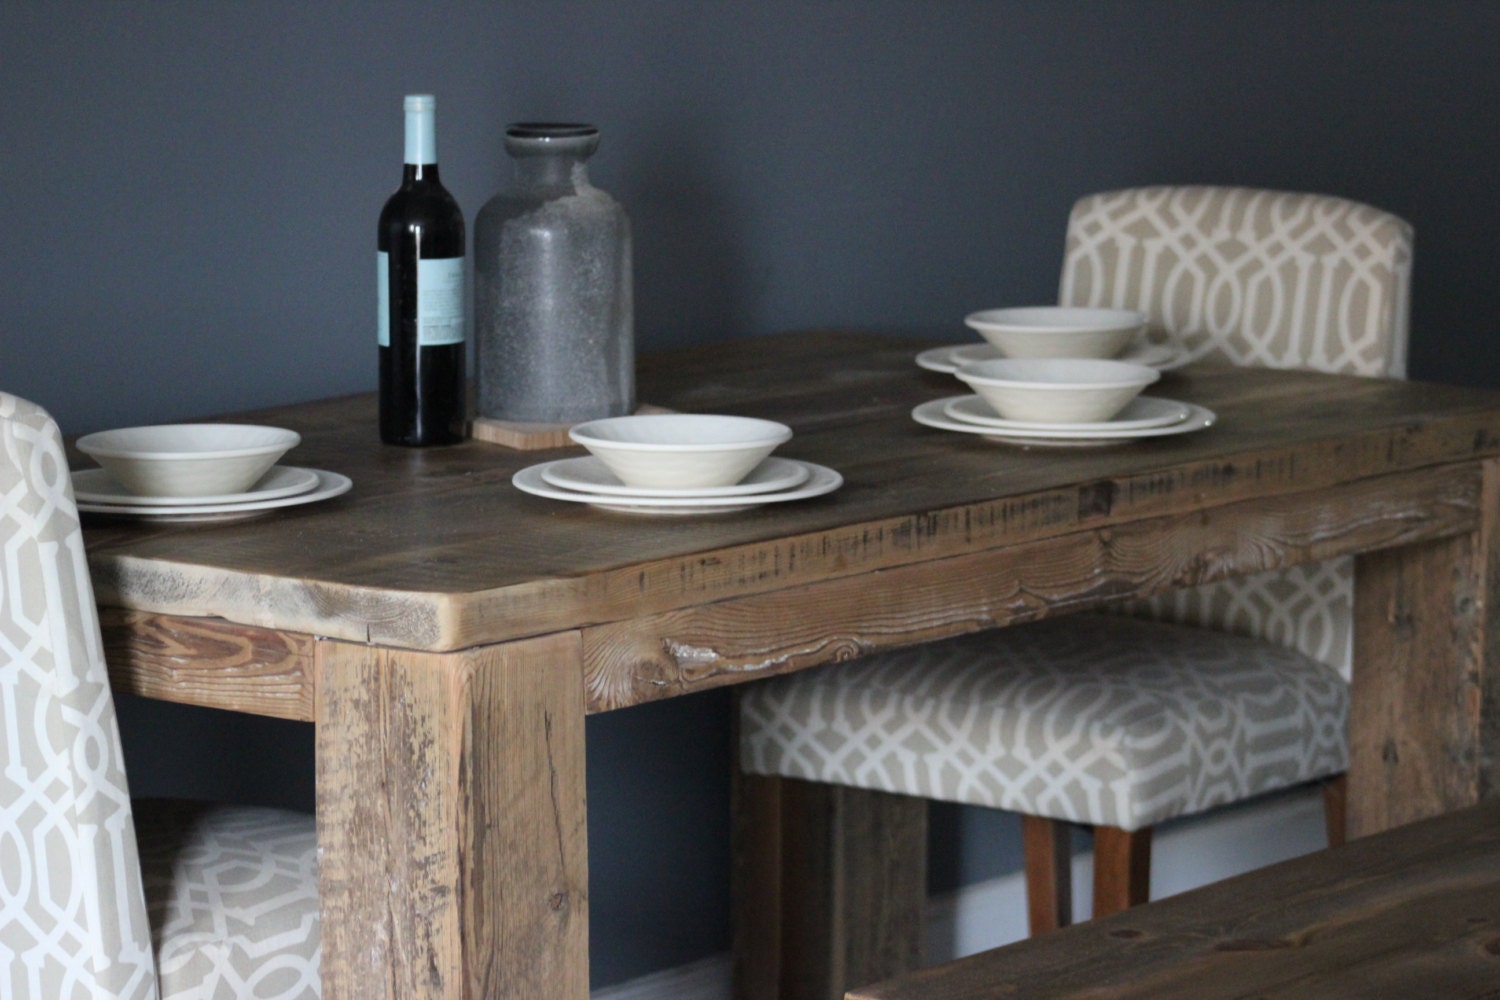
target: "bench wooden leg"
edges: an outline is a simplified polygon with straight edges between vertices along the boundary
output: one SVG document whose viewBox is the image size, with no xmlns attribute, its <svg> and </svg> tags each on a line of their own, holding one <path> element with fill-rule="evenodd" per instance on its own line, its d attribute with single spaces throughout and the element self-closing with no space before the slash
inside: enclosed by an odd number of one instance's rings
<svg viewBox="0 0 1500 1000">
<path fill-rule="evenodd" d="M 735 773 L 733 793 L 733 866 L 731 884 L 733 904 L 732 935 L 733 997 L 737 1000 L 775 1000 L 779 991 L 781 923 L 780 778 Z"/>
<path fill-rule="evenodd" d="M 1071 853 L 1070 832 L 1068 824 L 1043 817 L 1022 815 L 1022 824 L 1029 930 L 1033 936 L 1071 925 Z"/>
<path fill-rule="evenodd" d="M 1109 915 L 1146 902 L 1149 897 L 1151 828 L 1130 831 L 1108 826 L 1094 827 L 1094 887 L 1093 914 L 1095 918 Z"/>
<path fill-rule="evenodd" d="M 735 1000 L 840 1000 L 848 989 L 920 967 L 926 896 L 926 800 L 769 776 L 740 774 L 736 777 L 733 960 Z"/>
<path fill-rule="evenodd" d="M 1325 812 L 1328 846 L 1335 847 L 1343 845 L 1346 839 L 1347 791 L 1347 774 L 1341 774 L 1325 781 L 1322 788 Z"/>
</svg>

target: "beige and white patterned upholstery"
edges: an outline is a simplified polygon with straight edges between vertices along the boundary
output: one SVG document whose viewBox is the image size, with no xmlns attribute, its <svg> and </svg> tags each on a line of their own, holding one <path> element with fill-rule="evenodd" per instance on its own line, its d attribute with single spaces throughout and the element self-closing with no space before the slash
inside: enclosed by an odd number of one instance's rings
<svg viewBox="0 0 1500 1000">
<path fill-rule="evenodd" d="M 272 810 L 184 807 L 206 819 L 183 831 L 133 815 L 81 531 L 60 433 L 49 415 L 31 403 L 0 392 L 0 997 L 24 1000 L 148 1000 L 156 997 L 201 1000 L 305 1000 L 318 996 L 315 856 L 312 818 Z M 191 922 L 164 902 L 169 897 L 190 901 Z M 300 917 L 265 922 L 296 908 Z"/>
<path fill-rule="evenodd" d="M 158 975 L 163 997 L 195 997 L 255 1000 L 313 998 L 320 996 L 319 966 L 321 937 L 318 919 L 316 831 L 308 816 L 276 809 L 151 800 L 137 801 L 136 823 Z"/>
<path fill-rule="evenodd" d="M 748 688 L 741 695 L 744 770 L 1016 811 L 1048 818 L 1135 830 L 1169 819 L 1345 771 L 1348 689 L 1335 672 L 1288 649 L 1194 628 L 1099 615 L 1083 615 L 965 636 L 774 679 Z"/>
<path fill-rule="evenodd" d="M 1344 768 L 1346 696 L 1337 676 L 1348 677 L 1353 568 L 1346 560 L 1233 580 L 1131 604 L 1131 613 L 1207 627 L 1193 628 L 1110 615 L 1091 615 L 1009 628 L 926 647 L 896 650 L 751 686 L 741 696 L 741 764 L 746 771 L 1000 807 L 1038 816 L 1136 830 L 1167 818 L 1336 773 Z M 1402 219 L 1340 198 L 1231 188 L 1154 187 L 1084 197 L 1070 217 L 1060 295 L 1062 304 L 1137 308 L 1149 314 L 1153 336 L 1177 342 L 1200 360 L 1390 376 L 1404 374 L 1413 232 Z"/>
<path fill-rule="evenodd" d="M 1159 186 L 1088 195 L 1075 203 L 1068 225 L 1059 300 L 1063 304 L 1137 309 L 1149 314 L 1152 335 L 1186 348 L 1192 360 L 1217 360 L 1245 366 L 1309 369 L 1372 376 L 1405 376 L 1412 228 L 1403 220 L 1371 206 L 1332 196 L 1229 187 Z"/>
</svg>

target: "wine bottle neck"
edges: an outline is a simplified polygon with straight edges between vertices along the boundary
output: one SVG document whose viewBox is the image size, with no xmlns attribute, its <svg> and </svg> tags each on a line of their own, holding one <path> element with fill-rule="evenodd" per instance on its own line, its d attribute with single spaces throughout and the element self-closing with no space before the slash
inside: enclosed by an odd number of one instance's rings
<svg viewBox="0 0 1500 1000">
<path fill-rule="evenodd" d="M 414 164 L 409 162 L 404 165 L 403 172 L 403 185 L 409 185 L 418 182 L 440 183 L 439 171 L 436 163 Z"/>
<path fill-rule="evenodd" d="M 437 161 L 435 135 L 435 100 L 429 95 L 407 96 L 404 106 L 405 116 L 405 152 L 404 161 L 408 168 L 435 165 Z"/>
</svg>

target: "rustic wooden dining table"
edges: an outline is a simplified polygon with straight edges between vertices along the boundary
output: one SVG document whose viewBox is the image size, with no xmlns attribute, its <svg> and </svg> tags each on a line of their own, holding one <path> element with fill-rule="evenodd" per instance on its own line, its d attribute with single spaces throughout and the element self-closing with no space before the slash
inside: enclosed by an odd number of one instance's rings
<svg viewBox="0 0 1500 1000">
<path fill-rule="evenodd" d="M 638 381 L 641 401 L 678 411 L 739 413 L 781 419 L 796 432 L 779 454 L 832 466 L 846 477 L 841 490 L 817 499 L 706 517 L 635 516 L 524 495 L 509 483 L 517 469 L 576 450 L 522 452 L 480 442 L 420 451 L 380 445 L 373 395 L 354 395 L 233 416 L 298 429 L 304 441 L 285 461 L 352 476 L 348 495 L 239 522 L 188 524 L 90 518 L 86 538 L 115 689 L 155 698 L 315 722 L 324 994 L 330 1000 L 450 998 L 581 1000 L 589 992 L 584 716 L 739 683 L 875 650 L 1092 607 L 1121 598 L 1348 553 L 1358 557 L 1348 826 L 1355 836 L 1472 803 L 1492 793 L 1499 742 L 1496 605 L 1500 392 L 1310 373 L 1192 366 L 1167 374 L 1152 392 L 1213 408 L 1219 422 L 1201 432 L 1101 448 L 1027 449 L 916 425 L 913 405 L 963 390 L 953 378 L 917 369 L 912 358 L 929 341 L 831 330 L 736 340 L 643 356 Z"/>
</svg>

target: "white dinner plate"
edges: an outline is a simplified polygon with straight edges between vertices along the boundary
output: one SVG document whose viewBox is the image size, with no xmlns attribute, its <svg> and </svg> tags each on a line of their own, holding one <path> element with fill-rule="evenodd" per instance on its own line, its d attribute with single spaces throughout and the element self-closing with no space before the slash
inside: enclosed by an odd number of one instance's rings
<svg viewBox="0 0 1500 1000">
<path fill-rule="evenodd" d="M 955 373 L 962 364 L 984 360 L 1000 359 L 1004 356 L 998 349 L 987 343 L 951 345 L 924 350 L 916 356 L 916 365 L 928 370 L 949 374 Z M 1186 352 L 1168 345 L 1140 342 L 1118 355 L 1115 359 L 1141 364 L 1163 371 L 1177 367 L 1186 362 Z"/>
<path fill-rule="evenodd" d="M 809 474 L 807 479 L 799 486 L 772 492 L 734 496 L 694 497 L 644 497 L 586 492 L 557 487 L 547 481 L 544 474 L 550 463 L 542 463 L 519 470 L 512 478 L 513 485 L 523 492 L 545 498 L 589 504 L 601 509 L 625 513 L 677 515 L 723 513 L 746 510 L 763 505 L 812 498 L 832 492 L 842 485 L 843 477 L 833 469 L 812 463 L 804 463 Z"/>
<path fill-rule="evenodd" d="M 542 478 L 553 486 L 574 491 L 623 497 L 691 498 L 747 495 L 785 490 L 799 485 L 809 479 L 810 471 L 806 463 L 775 457 L 766 458 L 738 483 L 729 486 L 691 489 L 637 487 L 625 486 L 598 457 L 586 456 L 547 463 L 542 470 Z"/>
<path fill-rule="evenodd" d="M 127 492 L 104 469 L 94 468 L 74 471 L 72 477 L 76 500 L 82 503 L 150 507 L 240 503 L 273 499 L 311 490 L 319 484 L 319 476 L 314 470 L 277 465 L 273 467 L 247 491 L 235 494 L 187 497 L 142 496 Z"/>
<path fill-rule="evenodd" d="M 212 503 L 184 502 L 169 506 L 144 507 L 126 504 L 80 502 L 77 507 L 82 512 L 130 517 L 159 522 L 198 522 L 235 520 L 258 515 L 268 510 L 311 503 L 331 498 L 347 492 L 352 486 L 352 481 L 344 475 L 322 470 L 311 470 L 316 474 L 317 484 L 313 489 L 300 493 L 274 498 L 232 503 Z"/>
<path fill-rule="evenodd" d="M 1072 432 L 1068 431 L 998 431 L 994 428 L 957 420 L 946 415 L 945 408 L 950 400 L 962 397 L 948 397 L 923 403 L 912 410 L 911 416 L 919 424 L 939 429 L 984 436 L 987 440 L 1036 446 L 1092 446 L 1125 442 L 1140 439 L 1189 433 L 1207 428 L 1215 422 L 1216 416 L 1211 410 L 1194 404 L 1185 404 L 1190 410 L 1186 418 L 1174 424 L 1129 430 Z"/>
<path fill-rule="evenodd" d="M 1132 430 L 1169 425 L 1186 419 L 1190 411 L 1189 404 L 1159 397 L 1137 396 L 1112 420 L 1100 422 L 1035 422 L 1011 420 L 998 416 L 992 407 L 978 395 L 948 398 L 943 413 L 952 419 L 1011 432 L 1029 433 L 1036 431 L 1070 431 L 1076 436 L 1095 431 Z"/>
</svg>

